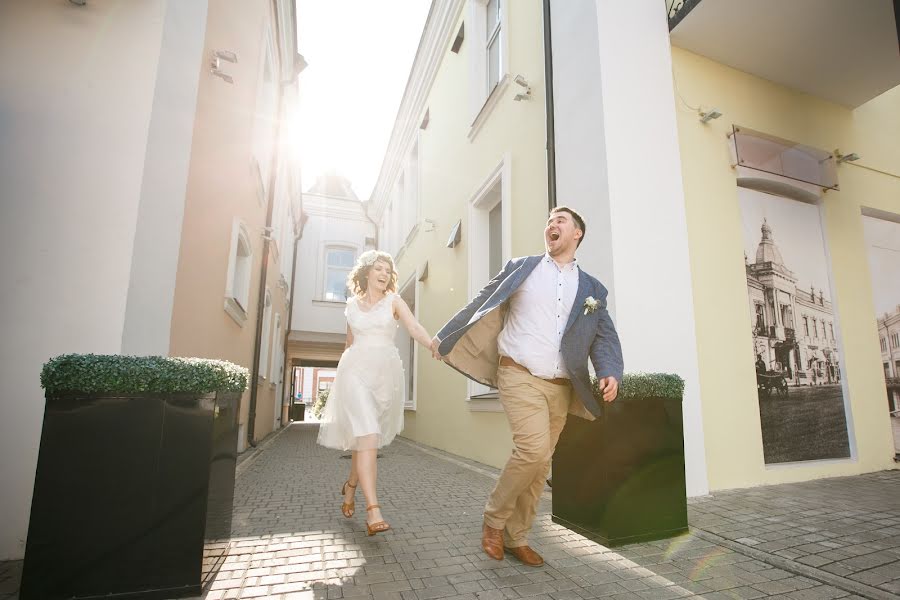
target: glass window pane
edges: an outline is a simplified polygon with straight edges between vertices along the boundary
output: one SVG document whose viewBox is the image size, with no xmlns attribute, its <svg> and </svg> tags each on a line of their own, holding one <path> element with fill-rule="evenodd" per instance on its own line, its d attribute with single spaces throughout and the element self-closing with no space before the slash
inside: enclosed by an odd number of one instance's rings
<svg viewBox="0 0 900 600">
<path fill-rule="evenodd" d="M 489 268 L 490 278 L 499 273 L 502 267 L 502 202 L 499 202 L 489 213 Z"/>
<path fill-rule="evenodd" d="M 348 267 L 352 267 L 355 259 L 354 252 L 351 250 L 329 250 L 327 258 L 327 266 Z"/>
<path fill-rule="evenodd" d="M 488 91 L 492 90 L 497 84 L 499 82 L 500 66 L 500 35 L 498 35 L 491 43 L 488 49 Z"/>
<path fill-rule="evenodd" d="M 500 19 L 500 0 L 489 0 L 486 12 L 486 30 L 488 38 L 491 36 L 496 25 Z"/>
<path fill-rule="evenodd" d="M 340 269 L 328 269 L 326 275 L 325 296 L 325 300 L 336 301 L 344 301 L 347 299 L 346 280 L 348 272 Z"/>
</svg>

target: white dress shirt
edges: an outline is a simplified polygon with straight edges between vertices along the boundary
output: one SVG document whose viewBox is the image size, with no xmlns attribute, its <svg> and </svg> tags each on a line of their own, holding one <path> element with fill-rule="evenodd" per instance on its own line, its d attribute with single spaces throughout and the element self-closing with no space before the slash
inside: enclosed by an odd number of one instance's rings
<svg viewBox="0 0 900 600">
<path fill-rule="evenodd" d="M 526 368 L 535 376 L 543 379 L 568 378 L 569 374 L 563 360 L 560 350 L 561 341 L 577 292 L 579 280 L 579 270 L 575 260 L 560 268 L 550 256 L 546 255 L 511 296 L 504 326 L 498 338 L 499 355 L 509 357 Z"/>
</svg>

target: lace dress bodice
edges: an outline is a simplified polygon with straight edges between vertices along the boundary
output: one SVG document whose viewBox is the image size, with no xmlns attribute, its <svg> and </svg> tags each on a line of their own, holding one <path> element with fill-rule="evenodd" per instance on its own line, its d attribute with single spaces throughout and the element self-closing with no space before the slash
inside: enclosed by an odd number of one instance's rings
<svg viewBox="0 0 900 600">
<path fill-rule="evenodd" d="M 397 322 L 393 316 L 392 304 L 394 294 L 390 293 L 368 310 L 360 308 L 358 297 L 353 297 L 348 300 L 346 311 L 347 320 L 353 335 L 353 346 L 394 346 L 394 341 L 398 326 Z"/>
</svg>

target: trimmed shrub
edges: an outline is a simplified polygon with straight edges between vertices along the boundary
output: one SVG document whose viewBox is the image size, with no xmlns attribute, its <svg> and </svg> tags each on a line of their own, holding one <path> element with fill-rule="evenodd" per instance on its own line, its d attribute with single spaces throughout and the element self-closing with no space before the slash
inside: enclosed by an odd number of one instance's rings
<svg viewBox="0 0 900 600">
<path fill-rule="evenodd" d="M 662 373 L 634 373 L 625 375 L 619 385 L 618 395 L 616 401 L 647 398 L 669 399 L 682 400 L 684 388 L 684 380 L 677 375 Z M 602 395 L 599 391 L 597 378 L 593 377 L 591 379 L 593 394 L 598 401 L 602 401 Z"/>
<path fill-rule="evenodd" d="M 66 354 L 50 359 L 43 367 L 40 380 L 47 396 L 78 394 L 98 395 L 103 394 L 157 394 L 186 393 L 205 394 L 215 392 L 243 392 L 247 387 L 249 376 L 248 369 L 226 361 L 200 358 L 150 356 L 144 357 L 116 355 Z"/>
</svg>

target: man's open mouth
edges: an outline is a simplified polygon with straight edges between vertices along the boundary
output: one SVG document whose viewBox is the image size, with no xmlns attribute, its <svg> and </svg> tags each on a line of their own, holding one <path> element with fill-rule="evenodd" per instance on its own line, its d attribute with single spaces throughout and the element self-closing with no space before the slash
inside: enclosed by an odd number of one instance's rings
<svg viewBox="0 0 900 600">
<path fill-rule="evenodd" d="M 560 235 L 558 231 L 551 231 L 548 236 L 551 241 L 555 241 L 559 239 Z"/>
</svg>

